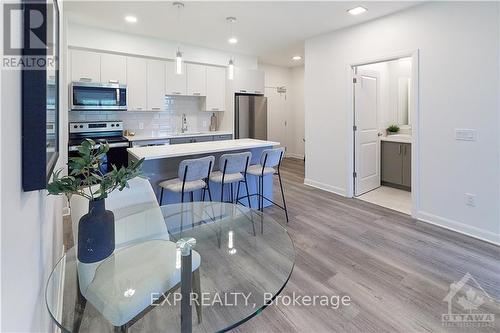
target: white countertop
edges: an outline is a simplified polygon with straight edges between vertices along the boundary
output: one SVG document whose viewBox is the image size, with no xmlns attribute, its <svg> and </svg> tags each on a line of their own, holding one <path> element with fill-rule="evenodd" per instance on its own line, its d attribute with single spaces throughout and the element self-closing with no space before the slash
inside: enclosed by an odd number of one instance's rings
<svg viewBox="0 0 500 333">
<path fill-rule="evenodd" d="M 190 143 L 161 146 L 154 146 L 130 148 L 127 149 L 128 153 L 137 159 L 145 158 L 145 160 L 149 160 L 185 156 L 204 154 L 230 151 L 241 150 L 256 148 L 275 146 L 281 145 L 279 142 L 267 141 L 252 139 L 238 139 L 236 140 L 212 141 L 206 142 Z"/>
<path fill-rule="evenodd" d="M 403 134 L 392 134 L 394 135 L 390 135 L 381 137 L 381 141 L 393 142 L 402 143 L 410 143 L 412 142 L 411 138 L 412 139 L 411 135 Z"/>
<path fill-rule="evenodd" d="M 156 140 L 177 138 L 190 137 L 210 136 L 217 135 L 232 135 L 232 132 L 226 131 L 211 131 L 207 132 L 192 132 L 180 133 L 160 134 L 154 132 L 150 134 L 140 134 L 132 136 L 124 136 L 130 141 Z"/>
</svg>

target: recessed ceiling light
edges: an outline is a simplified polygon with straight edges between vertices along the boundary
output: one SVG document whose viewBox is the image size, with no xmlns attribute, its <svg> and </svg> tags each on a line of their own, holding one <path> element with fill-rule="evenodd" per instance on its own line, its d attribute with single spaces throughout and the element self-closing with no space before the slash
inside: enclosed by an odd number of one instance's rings
<svg viewBox="0 0 500 333">
<path fill-rule="evenodd" d="M 133 16 L 125 16 L 125 21 L 129 22 L 130 23 L 136 23 L 137 21 L 137 17 Z"/>
<path fill-rule="evenodd" d="M 228 39 L 228 43 L 233 44 L 235 44 L 239 41 L 238 40 L 236 37 L 232 37 Z"/>
<path fill-rule="evenodd" d="M 301 60 L 302 58 L 302 56 L 298 55 L 295 56 L 294 57 L 293 55 L 292 60 L 297 61 Z"/>
<path fill-rule="evenodd" d="M 363 13 L 367 11 L 367 9 L 363 7 L 359 6 L 348 10 L 347 12 L 352 15 L 358 15 Z"/>
</svg>

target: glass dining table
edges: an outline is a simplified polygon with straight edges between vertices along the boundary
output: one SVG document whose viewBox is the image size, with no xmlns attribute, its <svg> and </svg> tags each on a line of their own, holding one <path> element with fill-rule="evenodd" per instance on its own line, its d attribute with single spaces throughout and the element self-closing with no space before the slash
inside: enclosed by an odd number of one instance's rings
<svg viewBox="0 0 500 333">
<path fill-rule="evenodd" d="M 86 264 L 77 261 L 76 247 L 70 248 L 53 269 L 46 286 L 46 304 L 52 319 L 64 332 L 222 332 L 234 328 L 258 314 L 275 299 L 288 282 L 294 266 L 295 254 L 293 243 L 284 227 L 267 214 L 240 205 L 216 202 L 190 202 L 181 204 L 135 208 L 115 213 L 116 248 L 112 255 L 98 263 Z M 190 250 L 188 258 L 184 252 L 186 245 Z"/>
</svg>

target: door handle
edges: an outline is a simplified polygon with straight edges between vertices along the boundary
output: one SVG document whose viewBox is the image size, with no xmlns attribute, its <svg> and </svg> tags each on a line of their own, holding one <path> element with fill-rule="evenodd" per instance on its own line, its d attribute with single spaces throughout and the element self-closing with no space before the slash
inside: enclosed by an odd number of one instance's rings
<svg viewBox="0 0 500 333">
<path fill-rule="evenodd" d="M 378 138 L 379 137 L 383 136 L 383 134 L 379 132 L 380 133 L 377 133 Z"/>
<path fill-rule="evenodd" d="M 400 143 L 398 146 L 398 155 L 401 155 L 402 151 L 402 146 Z"/>
</svg>

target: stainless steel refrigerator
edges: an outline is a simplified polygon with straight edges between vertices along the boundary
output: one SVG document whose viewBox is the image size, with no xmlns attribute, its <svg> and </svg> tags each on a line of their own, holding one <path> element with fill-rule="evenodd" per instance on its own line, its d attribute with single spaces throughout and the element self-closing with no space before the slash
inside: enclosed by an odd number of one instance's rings
<svg viewBox="0 0 500 333">
<path fill-rule="evenodd" d="M 235 139 L 246 138 L 251 138 L 263 140 L 267 140 L 267 98 L 260 95 L 249 95 L 235 94 Z"/>
</svg>

